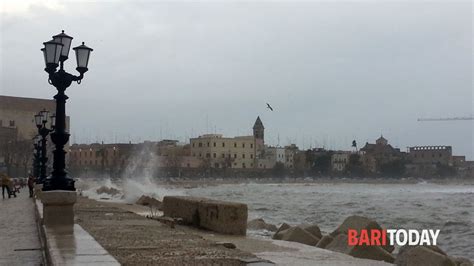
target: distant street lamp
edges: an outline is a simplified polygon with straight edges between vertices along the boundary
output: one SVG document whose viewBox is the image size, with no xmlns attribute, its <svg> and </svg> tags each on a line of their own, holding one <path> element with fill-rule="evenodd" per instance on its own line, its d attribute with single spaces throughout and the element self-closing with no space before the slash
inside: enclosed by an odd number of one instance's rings
<svg viewBox="0 0 474 266">
<path fill-rule="evenodd" d="M 40 159 L 39 157 L 40 167 L 39 176 L 38 180 L 39 180 L 38 184 L 42 184 L 46 179 L 47 174 L 46 173 L 48 159 L 47 154 L 47 137 L 49 133 L 54 131 L 55 125 L 55 115 L 51 115 L 51 124 L 50 128 L 47 128 L 46 125 L 48 122 L 49 111 L 43 110 L 38 113 L 35 117 L 35 122 L 38 129 L 38 135 L 41 136 L 40 143 Z"/>
<path fill-rule="evenodd" d="M 69 140 L 70 135 L 66 130 L 66 114 L 65 105 L 68 98 L 65 94 L 65 91 L 75 80 L 79 85 L 88 69 L 89 57 L 92 49 L 84 45 L 84 41 L 80 46 L 73 48 L 76 54 L 77 66 L 76 70 L 81 74 L 79 76 L 75 76 L 64 71 L 63 64 L 68 58 L 71 42 L 73 38 L 67 35 L 63 31 L 60 34 L 53 36 L 53 40 L 44 43 L 43 53 L 46 67 L 45 70 L 49 75 L 48 82 L 56 88 L 58 92 L 54 97 L 56 101 L 56 109 L 55 128 L 51 135 L 52 142 L 56 145 L 53 154 L 53 170 L 51 175 L 45 181 L 43 187 L 43 191 L 58 190 L 64 190 L 75 191 L 74 180 L 68 176 L 65 163 L 65 152 L 64 147 Z M 56 69 L 59 66 L 60 68 L 57 72 Z"/>
<path fill-rule="evenodd" d="M 41 151 L 40 142 L 40 136 L 38 135 L 33 138 L 34 149 L 33 164 L 33 176 L 35 177 L 37 185 L 38 184 L 40 184 L 39 176 L 40 172 L 40 156 Z"/>
</svg>

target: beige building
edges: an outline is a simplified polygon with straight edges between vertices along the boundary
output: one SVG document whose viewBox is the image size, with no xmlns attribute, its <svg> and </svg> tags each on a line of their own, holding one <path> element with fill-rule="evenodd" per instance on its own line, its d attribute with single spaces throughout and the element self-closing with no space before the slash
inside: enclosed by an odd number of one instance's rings
<svg viewBox="0 0 474 266">
<path fill-rule="evenodd" d="M 257 162 L 257 168 L 264 169 L 272 169 L 278 163 L 286 164 L 286 159 L 285 148 L 279 147 L 265 147 L 264 151 L 258 159 Z"/>
<path fill-rule="evenodd" d="M 5 164 L 10 175 L 24 177 L 31 166 L 31 161 L 33 153 L 33 145 L 32 138 L 37 135 L 38 131 L 35 122 L 34 116 L 43 110 L 48 110 L 52 115 L 55 111 L 56 105 L 54 100 L 6 96 L 0 95 L 0 161 Z M 53 161 L 51 151 L 54 149 L 50 138 L 48 136 L 48 165 L 51 165 Z M 69 119 L 67 116 L 66 125 L 68 129 L 69 124 Z M 7 146 L 14 146 L 15 148 L 11 149 Z"/>
<path fill-rule="evenodd" d="M 253 127 L 253 135 L 249 136 L 240 136 L 231 138 L 227 138 L 220 134 L 208 134 L 193 138 L 190 139 L 191 156 L 200 160 L 201 162 L 201 167 L 210 168 L 257 168 L 256 162 L 258 155 L 259 157 L 264 148 L 264 127 L 259 117 L 258 117 Z"/>
<path fill-rule="evenodd" d="M 412 163 L 417 164 L 435 164 L 452 165 L 452 146 L 416 146 L 409 148 L 409 157 Z"/>
<path fill-rule="evenodd" d="M 334 172 L 344 172 L 346 169 L 346 167 L 349 162 L 350 157 L 351 153 L 346 151 L 340 151 L 333 153 L 331 157 L 331 170 Z"/>
<path fill-rule="evenodd" d="M 33 117 L 40 111 L 44 109 L 49 111 L 52 115 L 55 111 L 55 100 L 40 99 L 6 96 L 0 96 L 0 127 L 15 128 L 17 129 L 17 137 L 20 139 L 32 139 L 37 133 L 37 128 Z"/>
<path fill-rule="evenodd" d="M 103 170 L 123 167 L 127 162 L 129 156 L 130 156 L 133 144 L 104 144 L 94 143 L 92 144 L 73 144 L 69 149 L 69 167 L 73 169 L 103 169 Z"/>
</svg>

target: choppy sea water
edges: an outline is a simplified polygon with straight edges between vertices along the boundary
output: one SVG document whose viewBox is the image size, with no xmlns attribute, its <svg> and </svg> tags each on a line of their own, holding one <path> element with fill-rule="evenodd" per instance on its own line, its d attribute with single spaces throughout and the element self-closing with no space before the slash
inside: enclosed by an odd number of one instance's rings
<svg viewBox="0 0 474 266">
<path fill-rule="evenodd" d="M 248 204 L 249 210 L 249 219 L 262 218 L 267 222 L 278 225 L 284 222 L 291 224 L 312 223 L 319 225 L 322 231 L 331 232 L 347 217 L 354 214 L 366 216 L 374 219 L 385 228 L 426 229 L 441 229 L 437 244 L 450 255 L 467 257 L 474 261 L 474 185 L 441 185 L 425 183 L 417 184 L 357 184 L 351 183 L 319 184 L 251 184 L 233 184 L 193 188 L 185 190 L 187 195 L 208 197 L 217 199 L 240 202 Z"/>
</svg>

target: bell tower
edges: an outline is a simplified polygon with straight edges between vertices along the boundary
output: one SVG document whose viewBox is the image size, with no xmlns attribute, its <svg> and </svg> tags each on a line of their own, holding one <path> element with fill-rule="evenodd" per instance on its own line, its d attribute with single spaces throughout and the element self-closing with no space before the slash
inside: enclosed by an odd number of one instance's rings
<svg viewBox="0 0 474 266">
<path fill-rule="evenodd" d="M 255 138 L 255 139 L 260 140 L 263 142 L 264 138 L 264 129 L 265 129 L 261 120 L 258 116 L 253 127 L 253 134 Z"/>
</svg>

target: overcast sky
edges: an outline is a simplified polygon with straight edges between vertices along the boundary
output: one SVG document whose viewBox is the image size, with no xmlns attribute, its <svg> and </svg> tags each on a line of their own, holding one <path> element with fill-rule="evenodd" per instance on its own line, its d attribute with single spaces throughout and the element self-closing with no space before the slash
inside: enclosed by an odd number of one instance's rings
<svg viewBox="0 0 474 266">
<path fill-rule="evenodd" d="M 73 83 L 66 93 L 70 96 L 67 107 L 72 123 L 72 142 L 156 140 L 162 138 L 186 139 L 206 133 L 222 133 L 228 136 L 249 134 L 256 117 L 260 116 L 266 128 L 266 142 L 271 145 L 295 143 L 304 148 L 316 146 L 337 149 L 350 149 L 351 139 L 356 139 L 361 147 L 366 141 L 372 142 L 382 134 L 394 145 L 404 150 L 411 145 L 452 145 L 455 154 L 474 157 L 473 130 L 474 121 L 434 122 L 416 122 L 419 117 L 470 116 L 473 112 L 472 1 L 454 2 L 411 1 L 277 2 L 242 3 L 227 1 L 181 2 L 145 1 L 137 2 L 21 1 L 2 1 L 0 32 L 1 44 L 0 94 L 27 97 L 51 98 L 55 93 L 55 88 L 48 84 L 41 51 L 42 43 L 62 30 L 74 37 L 73 47 L 83 41 L 93 49 L 88 71 L 81 85 Z M 65 69 L 75 74 L 76 63 L 72 50 Z M 274 112 L 265 109 L 267 101 L 274 107 Z"/>
</svg>

